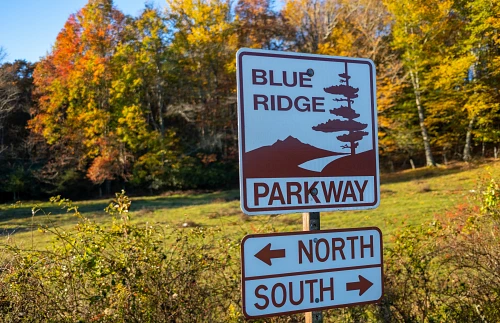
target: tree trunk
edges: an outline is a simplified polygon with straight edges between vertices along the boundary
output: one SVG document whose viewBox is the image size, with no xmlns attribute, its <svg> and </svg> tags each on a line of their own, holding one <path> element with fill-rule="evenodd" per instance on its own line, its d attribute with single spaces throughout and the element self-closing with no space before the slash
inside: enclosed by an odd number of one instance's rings
<svg viewBox="0 0 500 323">
<path fill-rule="evenodd" d="M 419 84 L 420 80 L 417 72 L 410 71 L 410 74 L 413 86 L 415 96 L 415 100 L 417 108 L 421 132 L 424 145 L 424 149 L 426 158 L 426 166 L 430 166 L 432 167 L 436 166 L 432 153 L 427 129 L 425 124 L 425 120 L 424 111 L 421 101 L 421 93 Z"/>
<path fill-rule="evenodd" d="M 463 156 L 463 160 L 467 162 L 471 161 L 472 156 L 471 155 L 472 135 L 472 131 L 476 118 L 475 114 L 470 120 L 467 129 L 465 147 L 464 145 Z"/>
<path fill-rule="evenodd" d="M 161 137 L 163 139 L 165 136 L 165 128 L 163 112 L 163 98 L 160 84 L 158 83 L 159 81 L 157 80 L 157 89 L 158 103 L 157 101 L 158 109 L 158 115 L 159 113 L 158 120 L 159 120 Z M 159 68 L 157 68 L 157 72 L 159 73 Z"/>
<path fill-rule="evenodd" d="M 467 162 L 469 162 L 472 158 L 471 154 L 472 138 L 472 130 L 476 119 L 476 115 L 477 114 L 473 113 L 468 125 L 467 130 L 466 136 L 466 140 L 463 153 L 463 160 Z M 476 61 L 472 64 L 471 68 L 472 76 L 472 82 L 476 82 L 477 76 L 477 69 L 476 69 L 479 59 L 475 54 L 474 51 L 471 51 L 472 55 L 474 55 Z M 476 90 L 474 90 L 474 94 L 476 94 Z"/>
<path fill-rule="evenodd" d="M 494 158 L 497 159 L 498 157 L 498 149 L 496 145 L 494 148 Z"/>
<path fill-rule="evenodd" d="M 106 193 L 108 196 L 111 195 L 111 180 L 105 180 L 105 183 Z"/>
</svg>

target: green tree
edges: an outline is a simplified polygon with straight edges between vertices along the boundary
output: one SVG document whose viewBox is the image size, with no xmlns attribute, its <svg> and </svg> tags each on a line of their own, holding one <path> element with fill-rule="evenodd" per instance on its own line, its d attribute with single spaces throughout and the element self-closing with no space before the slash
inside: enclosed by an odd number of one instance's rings
<svg viewBox="0 0 500 323">
<path fill-rule="evenodd" d="M 3 63 L 0 67 L 0 182 L 5 183 L 0 188 L 0 190 L 12 194 L 14 200 L 19 199 L 19 193 L 24 192 L 24 197 L 28 197 L 31 190 L 35 185 L 29 185 L 33 179 L 32 174 L 32 168 L 35 162 L 32 145 L 30 143 L 29 133 L 26 128 L 27 123 L 30 118 L 30 110 L 33 105 L 32 92 L 33 84 L 33 80 L 32 76 L 35 65 L 23 60 L 17 60 L 12 63 Z"/>
</svg>

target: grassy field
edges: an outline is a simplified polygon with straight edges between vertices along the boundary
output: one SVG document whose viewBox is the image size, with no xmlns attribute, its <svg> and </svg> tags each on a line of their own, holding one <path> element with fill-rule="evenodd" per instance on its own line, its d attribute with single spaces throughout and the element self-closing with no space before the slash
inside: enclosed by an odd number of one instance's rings
<svg viewBox="0 0 500 323">
<path fill-rule="evenodd" d="M 321 217 L 321 229 L 376 226 L 382 230 L 386 242 L 390 241 L 390 235 L 399 228 L 408 224 L 415 225 L 430 220 L 437 214 L 441 213 L 471 197 L 470 191 L 476 188 L 481 177 L 489 173 L 496 177 L 500 176 L 500 163 L 491 161 L 478 165 L 457 164 L 430 169 L 426 168 L 381 175 L 381 202 L 379 208 L 373 210 L 342 212 L 322 212 Z M 302 214 L 287 214 L 275 216 L 245 216 L 239 208 L 239 192 L 235 190 L 226 191 L 203 193 L 191 192 L 132 198 L 131 215 L 132 222 L 187 227 L 200 226 L 221 228 L 223 233 L 238 239 L 249 233 L 253 233 L 299 231 L 302 227 Z M 62 230 L 69 230 L 78 220 L 75 216 L 48 203 L 25 202 L 17 205 L 0 205 L 0 243 L 13 243 L 27 247 L 41 248 L 49 244 L 52 239 L 52 235 L 37 231 L 39 225 L 58 227 Z M 82 214 L 98 222 L 105 223 L 111 222 L 110 216 L 103 211 L 112 199 L 84 201 L 75 203 Z M 33 213 L 31 209 L 35 206 L 43 209 Z"/>
</svg>

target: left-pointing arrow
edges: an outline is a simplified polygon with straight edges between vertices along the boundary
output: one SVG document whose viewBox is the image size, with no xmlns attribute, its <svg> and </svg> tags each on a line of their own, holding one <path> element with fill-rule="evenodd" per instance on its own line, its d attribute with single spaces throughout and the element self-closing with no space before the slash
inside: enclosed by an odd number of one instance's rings
<svg viewBox="0 0 500 323">
<path fill-rule="evenodd" d="M 271 250 L 271 243 L 269 243 L 261 250 L 257 253 L 254 256 L 268 265 L 271 266 L 272 264 L 271 259 L 274 258 L 284 258 L 285 256 L 285 249 L 281 249 Z"/>
</svg>

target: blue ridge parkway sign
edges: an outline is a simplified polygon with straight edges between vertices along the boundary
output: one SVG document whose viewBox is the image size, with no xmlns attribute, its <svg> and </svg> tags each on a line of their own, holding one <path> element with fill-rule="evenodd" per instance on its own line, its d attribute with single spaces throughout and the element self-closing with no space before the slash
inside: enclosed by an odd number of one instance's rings
<svg viewBox="0 0 500 323">
<path fill-rule="evenodd" d="M 375 69 L 372 60 L 362 59 L 247 49 L 240 49 L 237 54 L 237 88 L 239 133 L 241 206 L 243 211 L 249 215 L 376 208 L 379 203 L 379 187 Z"/>
</svg>

